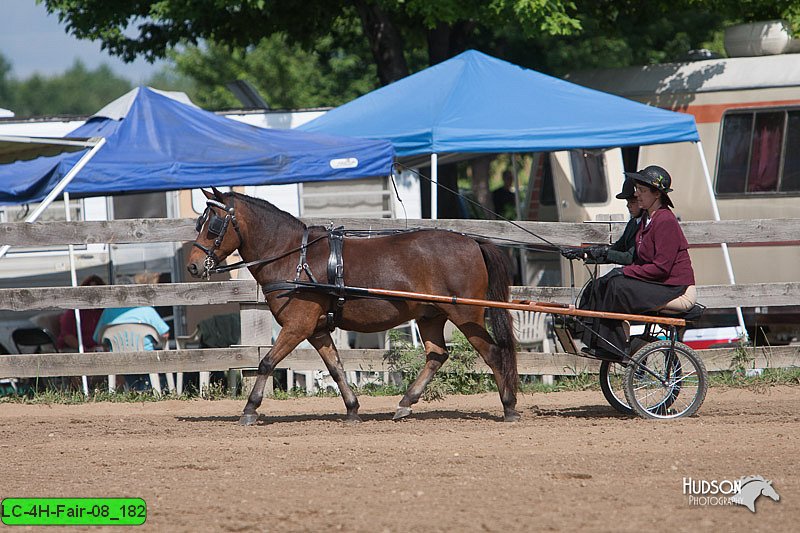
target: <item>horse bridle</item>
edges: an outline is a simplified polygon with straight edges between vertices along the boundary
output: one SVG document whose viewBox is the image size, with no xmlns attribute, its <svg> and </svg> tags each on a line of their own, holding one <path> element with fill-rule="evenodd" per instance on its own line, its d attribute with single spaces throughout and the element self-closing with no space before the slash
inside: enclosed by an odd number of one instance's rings
<svg viewBox="0 0 800 533">
<path fill-rule="evenodd" d="M 221 260 L 216 256 L 215 252 L 221 245 L 228 227 L 232 225 L 239 239 L 239 248 L 244 242 L 235 214 L 234 208 L 218 201 L 208 199 L 206 210 L 196 219 L 196 229 L 199 233 L 208 220 L 207 234 L 215 238 L 212 248 L 205 247 L 195 241 L 192 245 L 203 251 L 206 256 L 203 265 L 202 277 L 208 279 L 211 273 L 220 273 L 253 266 L 270 264 L 299 251 L 300 259 L 296 269 L 296 280 L 300 280 L 300 273 L 305 271 L 310 279 L 316 281 L 306 261 L 307 250 L 311 245 L 328 237 L 327 234 L 309 240 L 308 229 L 304 227 L 304 232 L 301 245 L 271 257 L 246 262 L 240 261 L 232 265 L 220 266 Z M 226 214 L 224 218 L 217 216 L 212 207 L 222 209 Z"/>
<path fill-rule="evenodd" d="M 197 232 L 200 233 L 207 220 L 208 221 L 207 234 L 215 239 L 211 248 L 202 245 L 195 241 L 193 245 L 203 251 L 206 255 L 204 262 L 204 268 L 203 277 L 208 278 L 210 274 L 219 264 L 220 260 L 215 253 L 221 245 L 229 225 L 232 225 L 239 239 L 239 247 L 243 242 L 233 206 L 229 206 L 218 201 L 209 199 L 206 203 L 206 207 L 203 213 L 197 218 L 196 225 Z M 212 207 L 221 209 L 226 213 L 224 218 L 217 216 Z"/>
</svg>

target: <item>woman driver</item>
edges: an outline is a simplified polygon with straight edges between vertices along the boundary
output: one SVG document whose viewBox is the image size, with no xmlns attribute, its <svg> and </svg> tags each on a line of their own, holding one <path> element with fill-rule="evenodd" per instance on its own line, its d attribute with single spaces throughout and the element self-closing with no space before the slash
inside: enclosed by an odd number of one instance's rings
<svg viewBox="0 0 800 533">
<path fill-rule="evenodd" d="M 632 264 L 613 270 L 597 280 L 597 290 L 586 308 L 599 311 L 640 314 L 661 310 L 677 312 L 689 311 L 695 303 L 696 298 L 694 273 L 688 251 L 688 243 L 671 208 L 673 204 L 668 195 L 671 190 L 671 178 L 667 171 L 661 167 L 653 165 L 634 173 L 626 171 L 626 176 L 634 180 L 636 195 L 640 206 L 646 213 L 639 225 L 636 235 L 636 254 Z M 620 359 L 620 352 L 627 353 L 627 335 L 620 320 L 595 319 L 592 326 L 598 336 L 585 329 L 583 341 L 588 346 L 583 350 L 600 358 Z"/>
</svg>

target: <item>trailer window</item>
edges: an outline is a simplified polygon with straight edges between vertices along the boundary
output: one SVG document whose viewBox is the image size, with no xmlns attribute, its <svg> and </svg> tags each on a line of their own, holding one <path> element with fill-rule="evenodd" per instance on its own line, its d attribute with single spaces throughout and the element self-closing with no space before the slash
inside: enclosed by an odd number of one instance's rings
<svg viewBox="0 0 800 533">
<path fill-rule="evenodd" d="M 744 192 L 749 158 L 749 150 L 752 127 L 752 114 L 726 115 L 723 120 L 718 178 L 717 179 L 717 193 L 729 193 Z"/>
<path fill-rule="evenodd" d="M 604 151 L 580 150 L 571 150 L 570 155 L 574 181 L 576 200 L 581 204 L 604 203 L 608 201 L 608 189 L 604 161 Z"/>
<path fill-rule="evenodd" d="M 753 132 L 751 155 L 747 183 L 747 192 L 767 192 L 777 190 L 778 178 L 783 136 L 784 112 L 777 113 L 760 113 L 756 114 Z"/>
<path fill-rule="evenodd" d="M 781 191 L 790 192 L 800 192 L 800 150 L 792 149 L 787 149 L 785 155 L 783 173 L 781 183 Z M 786 141 L 785 146 L 790 147 L 795 147 L 800 146 L 800 111 L 793 111 L 788 113 L 786 133 Z"/>
<path fill-rule="evenodd" d="M 777 192 L 800 192 L 800 156 L 786 147 L 796 146 L 800 139 L 800 110 L 772 110 L 765 111 L 753 111 L 729 113 L 723 117 L 722 130 L 716 190 L 720 194 L 751 194 Z"/>
</svg>

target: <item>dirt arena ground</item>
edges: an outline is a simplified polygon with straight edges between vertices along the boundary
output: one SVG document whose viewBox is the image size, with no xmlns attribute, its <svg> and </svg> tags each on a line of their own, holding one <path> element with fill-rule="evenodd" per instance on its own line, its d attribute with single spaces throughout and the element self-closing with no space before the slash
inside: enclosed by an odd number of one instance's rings
<svg viewBox="0 0 800 533">
<path fill-rule="evenodd" d="M 410 420 L 391 422 L 391 415 L 399 397 L 361 397 L 363 423 L 352 427 L 341 422 L 344 406 L 339 398 L 311 398 L 285 401 L 265 400 L 257 427 L 240 427 L 236 423 L 243 401 L 166 401 L 155 403 L 62 406 L 0 404 L 0 453 L 3 475 L 1 497 L 142 497 L 148 504 L 148 519 L 141 531 L 460 531 L 796 531 L 800 509 L 800 387 L 777 387 L 761 391 L 712 388 L 697 417 L 665 423 L 617 416 L 597 391 L 521 395 L 522 422 L 509 425 L 500 421 L 501 408 L 497 395 L 451 396 L 440 402 L 419 404 Z M 781 501 L 759 497 L 754 514 L 742 506 L 691 506 L 682 488 L 683 478 L 706 480 L 738 479 L 746 475 L 761 475 L 772 481 Z"/>
</svg>

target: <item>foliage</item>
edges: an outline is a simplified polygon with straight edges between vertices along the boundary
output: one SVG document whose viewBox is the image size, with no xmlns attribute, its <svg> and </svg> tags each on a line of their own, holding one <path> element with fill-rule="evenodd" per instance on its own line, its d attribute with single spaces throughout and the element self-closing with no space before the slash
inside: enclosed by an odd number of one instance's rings
<svg viewBox="0 0 800 533">
<path fill-rule="evenodd" d="M 151 60 L 166 57 L 169 51 L 184 46 L 197 46 L 204 41 L 248 52 L 265 38 L 280 35 L 290 45 L 297 45 L 311 53 L 323 38 L 333 37 L 337 46 L 352 52 L 350 35 L 338 33 L 339 26 L 359 25 L 363 30 L 359 47 L 369 51 L 383 85 L 406 76 L 418 50 L 427 50 L 427 64 L 433 64 L 465 50 L 476 31 L 489 32 L 500 24 L 512 26 L 525 37 L 540 34 L 569 34 L 579 29 L 574 2 L 563 0 L 446 0 L 435 2 L 424 0 L 308 0 L 304 2 L 268 2 L 264 0 L 241 0 L 237 2 L 198 2 L 194 0 L 130 0 L 126 2 L 98 2 L 94 0 L 38 0 L 65 25 L 70 33 L 81 39 L 99 40 L 103 49 L 130 62 L 139 56 Z"/>
<path fill-rule="evenodd" d="M 448 345 L 449 358 L 441 370 L 435 374 L 433 378 L 424 391 L 422 398 L 427 401 L 444 399 L 447 394 L 472 394 L 497 390 L 493 379 L 490 374 L 475 373 L 474 367 L 477 360 L 477 354 L 461 332 L 456 331 L 453 335 L 452 343 Z M 425 364 L 425 358 L 420 348 L 415 348 L 406 340 L 390 331 L 390 349 L 387 355 L 387 360 L 392 371 L 401 374 L 403 383 L 402 392 L 406 391 L 420 373 Z"/>
<path fill-rule="evenodd" d="M 749 344 L 744 336 L 740 336 L 738 340 L 731 359 L 731 368 L 734 373 L 745 374 L 747 370 L 753 368 L 752 364 L 754 360 L 754 358 L 748 350 Z"/>
<path fill-rule="evenodd" d="M 791 385 L 795 386 L 800 385 L 800 368 L 766 368 L 758 374 L 750 374 L 740 371 L 733 371 L 716 372 L 710 373 L 709 380 L 709 386 L 715 386 L 728 387 L 747 388 L 755 392 L 766 393 L 770 386 L 785 385 Z"/>
<path fill-rule="evenodd" d="M 151 402 L 165 400 L 191 400 L 197 398 L 196 391 L 185 392 L 182 396 L 164 395 L 158 398 L 149 392 L 119 391 L 111 394 L 105 390 L 95 389 L 88 398 L 78 391 L 65 391 L 50 389 L 38 392 L 31 391 L 17 395 L 13 394 L 9 389 L 0 390 L 0 403 L 43 404 L 77 404 L 103 402 L 122 403 Z M 725 387 L 746 388 L 759 393 L 767 393 L 770 387 L 782 385 L 800 386 L 800 368 L 765 368 L 761 374 L 753 375 L 735 371 L 711 372 L 709 378 L 709 385 L 713 387 Z M 596 374 L 581 372 L 574 376 L 562 377 L 553 385 L 546 385 L 538 381 L 522 381 L 520 388 L 521 393 L 543 393 L 594 390 L 599 391 L 599 383 Z M 496 390 L 489 375 L 479 375 L 484 381 L 483 386 L 475 386 L 472 378 L 464 380 L 467 384 L 464 390 L 452 390 L 450 386 L 437 385 L 437 393 L 470 394 L 492 391 Z M 405 388 L 399 389 L 392 385 L 371 385 L 358 390 L 358 395 L 379 396 L 399 395 L 404 392 L 409 383 L 405 381 Z M 212 384 L 205 399 L 212 401 L 232 398 L 227 390 L 219 384 Z M 414 350 L 407 349 L 405 354 L 398 354 L 402 360 L 399 365 L 405 365 L 409 372 L 415 372 L 412 367 L 416 368 L 413 359 L 420 359 Z M 305 392 L 299 389 L 288 392 L 276 390 L 272 398 L 278 400 L 286 400 L 305 397 Z M 238 395 L 233 399 L 244 400 L 246 395 Z M 446 372 L 446 368 L 436 374 L 441 375 Z M 443 396 L 425 399 L 443 399 Z M 320 395 L 330 396 L 335 394 L 325 393 Z"/>
<path fill-rule="evenodd" d="M 684 60 L 690 49 L 706 48 L 722 54 L 722 28 L 733 23 L 781 18 L 791 21 L 800 32 L 800 4 L 791 0 L 656 0 L 645 2 L 622 0 L 321 0 L 301 2 L 269 2 L 265 0 L 202 2 L 195 0 L 128 0 L 124 2 L 100 2 L 96 0 L 39 0 L 78 38 L 99 40 L 103 49 L 126 60 L 171 57 L 181 77 L 158 80 L 158 88 L 180 88 L 160 85 L 175 82 L 201 106 L 220 109 L 239 105 L 224 85 L 240 78 L 256 86 L 272 108 L 334 106 L 473 47 L 528 68 L 558 75 L 585 68 L 604 68 Z M 3 97 L 2 66 L 0 61 L 0 103 Z"/>
<path fill-rule="evenodd" d="M 190 46 L 182 53 L 173 55 L 175 67 L 180 74 L 195 81 L 194 99 L 200 106 L 213 109 L 242 107 L 224 86 L 234 80 L 245 80 L 255 87 L 265 99 L 271 108 L 290 109 L 340 105 L 376 88 L 375 66 L 361 58 L 369 52 L 356 41 L 350 51 L 335 45 L 334 37 L 326 36 L 318 40 L 311 51 L 306 51 L 297 44 L 290 42 L 285 34 L 275 34 L 261 40 L 257 45 L 246 49 L 210 44 L 204 47 Z M 341 33 L 359 34 L 358 28 L 342 28 Z"/>
<path fill-rule="evenodd" d="M 94 70 L 88 70 L 80 61 L 76 61 L 63 75 L 51 77 L 34 75 L 27 79 L 20 81 L 6 77 L 10 71 L 4 58 L 0 57 L 0 107 L 11 109 L 17 116 L 54 115 L 83 115 L 93 113 L 111 101 L 131 90 L 132 86 L 130 82 L 114 75 L 109 66 L 103 65 Z"/>
</svg>

